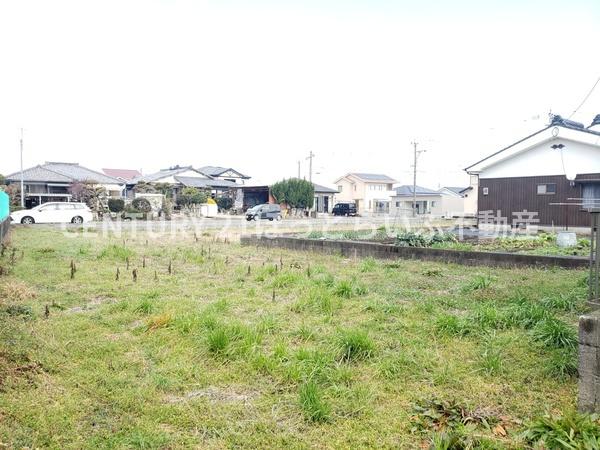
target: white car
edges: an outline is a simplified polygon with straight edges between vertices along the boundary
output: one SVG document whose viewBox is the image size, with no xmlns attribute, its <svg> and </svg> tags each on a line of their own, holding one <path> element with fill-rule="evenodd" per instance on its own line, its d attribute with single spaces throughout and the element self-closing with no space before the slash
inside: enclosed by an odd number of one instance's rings
<svg viewBox="0 0 600 450">
<path fill-rule="evenodd" d="M 21 210 L 10 213 L 12 221 L 24 224 L 43 223 L 69 223 L 79 224 L 93 220 L 93 214 L 85 203 L 63 202 L 48 202 L 28 210 Z"/>
</svg>

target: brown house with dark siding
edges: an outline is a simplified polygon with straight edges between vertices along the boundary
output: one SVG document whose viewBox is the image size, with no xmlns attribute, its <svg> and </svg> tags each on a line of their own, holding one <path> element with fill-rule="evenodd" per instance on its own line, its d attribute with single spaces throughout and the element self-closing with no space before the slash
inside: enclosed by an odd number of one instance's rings
<svg viewBox="0 0 600 450">
<path fill-rule="evenodd" d="M 600 206 L 600 130 L 594 129 L 600 122 L 600 114 L 587 129 L 581 124 L 555 116 L 547 127 L 487 157 L 465 169 L 471 176 L 471 185 L 477 194 L 478 218 L 488 223 L 503 223 L 513 226 L 524 226 L 528 223 L 545 226 L 568 227 L 586 227 L 590 225 L 590 216 L 586 209 Z"/>
</svg>

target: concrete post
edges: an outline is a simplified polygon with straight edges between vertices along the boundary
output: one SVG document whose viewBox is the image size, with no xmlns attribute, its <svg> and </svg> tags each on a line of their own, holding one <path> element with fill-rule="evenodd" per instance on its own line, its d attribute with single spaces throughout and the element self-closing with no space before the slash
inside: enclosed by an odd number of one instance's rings
<svg viewBox="0 0 600 450">
<path fill-rule="evenodd" d="M 600 412 L 600 311 L 595 311 L 587 315 L 579 317 L 579 362 L 578 366 L 579 378 L 579 389 L 578 407 L 579 411 L 589 413 L 596 412 Z"/>
</svg>

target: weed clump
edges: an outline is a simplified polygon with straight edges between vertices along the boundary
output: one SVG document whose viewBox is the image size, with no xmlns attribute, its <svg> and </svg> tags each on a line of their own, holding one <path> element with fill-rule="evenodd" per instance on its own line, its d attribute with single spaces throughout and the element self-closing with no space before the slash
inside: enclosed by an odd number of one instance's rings
<svg viewBox="0 0 600 450">
<path fill-rule="evenodd" d="M 306 419 L 312 422 L 324 422 L 329 419 L 330 411 L 330 407 L 324 400 L 321 392 L 318 386 L 313 381 L 309 381 L 300 386 L 299 393 L 300 406 Z"/>
<path fill-rule="evenodd" d="M 375 344 L 365 331 L 359 330 L 344 330 L 339 333 L 338 340 L 340 359 L 347 362 L 362 359 L 366 359 L 372 356 L 375 350 Z"/>
<path fill-rule="evenodd" d="M 553 317 L 549 317 L 540 322 L 533 328 L 531 333 L 533 338 L 548 348 L 556 348 L 575 349 L 577 345 L 577 336 L 575 328 L 561 320 Z"/>
</svg>

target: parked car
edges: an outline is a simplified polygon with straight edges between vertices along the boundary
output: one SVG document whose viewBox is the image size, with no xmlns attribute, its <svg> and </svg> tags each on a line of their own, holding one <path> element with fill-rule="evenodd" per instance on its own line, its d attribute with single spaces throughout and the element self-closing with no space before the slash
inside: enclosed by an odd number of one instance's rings
<svg viewBox="0 0 600 450">
<path fill-rule="evenodd" d="M 335 204 L 332 210 L 332 214 L 335 216 L 355 216 L 357 213 L 356 204 L 351 202 L 343 202 Z"/>
<path fill-rule="evenodd" d="M 71 223 L 80 224 L 84 222 L 88 222 L 93 220 L 93 213 L 85 203 L 63 202 L 48 202 L 28 210 L 21 210 L 12 212 L 10 216 L 12 221 L 24 224 L 43 223 Z"/>
<path fill-rule="evenodd" d="M 280 205 L 276 204 L 261 204 L 255 206 L 251 208 L 246 211 L 246 220 L 250 221 L 252 220 L 267 219 L 271 221 L 275 220 L 279 221 L 282 218 Z"/>
</svg>

